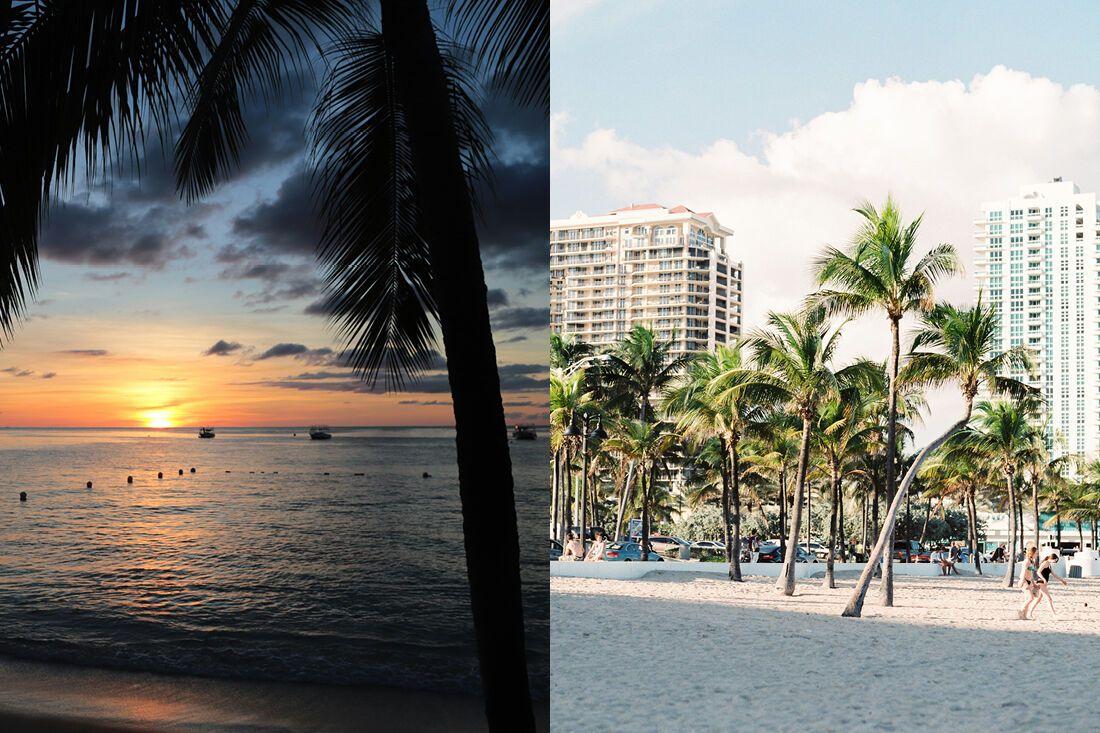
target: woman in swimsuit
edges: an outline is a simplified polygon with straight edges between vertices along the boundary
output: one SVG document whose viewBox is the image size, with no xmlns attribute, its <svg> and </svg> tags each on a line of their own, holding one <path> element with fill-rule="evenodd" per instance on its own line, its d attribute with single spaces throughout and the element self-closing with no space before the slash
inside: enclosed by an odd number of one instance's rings
<svg viewBox="0 0 1100 733">
<path fill-rule="evenodd" d="M 1037 557 L 1037 547 L 1029 546 L 1026 552 L 1024 560 L 1024 569 L 1021 577 L 1020 588 L 1024 591 L 1025 597 L 1024 605 L 1018 610 L 1018 617 L 1022 620 L 1028 619 L 1032 601 L 1037 606 L 1041 599 L 1039 588 L 1040 578 Z"/>
<path fill-rule="evenodd" d="M 1038 589 L 1040 597 L 1032 609 L 1032 619 L 1041 602 L 1041 598 L 1045 596 L 1048 602 L 1053 615 L 1055 611 L 1051 595 L 1049 592 L 1049 581 L 1051 577 L 1058 579 L 1064 586 L 1069 584 L 1053 570 L 1058 558 L 1057 553 L 1052 553 L 1039 565 L 1039 580 Z"/>
</svg>

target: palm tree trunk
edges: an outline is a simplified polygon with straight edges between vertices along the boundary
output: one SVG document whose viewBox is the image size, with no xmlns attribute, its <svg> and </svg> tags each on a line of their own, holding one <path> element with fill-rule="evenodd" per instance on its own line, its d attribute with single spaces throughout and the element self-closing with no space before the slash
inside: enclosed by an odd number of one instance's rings
<svg viewBox="0 0 1100 733">
<path fill-rule="evenodd" d="M 739 465 L 739 455 L 737 438 L 731 441 L 729 450 L 732 466 L 732 486 L 731 499 L 733 519 L 732 545 L 733 557 L 727 558 L 730 563 L 731 580 L 742 582 L 742 576 L 740 562 L 740 522 Z"/>
<path fill-rule="evenodd" d="M 982 575 L 980 552 L 978 546 L 978 529 L 976 509 L 976 497 L 974 488 L 972 485 L 968 488 L 967 495 L 968 521 L 970 532 L 970 547 L 976 574 Z"/>
<path fill-rule="evenodd" d="M 844 522 L 844 501 L 842 484 L 838 484 L 837 494 L 838 510 L 838 521 L 837 528 L 839 552 L 842 563 L 848 562 Z"/>
<path fill-rule="evenodd" d="M 564 450 L 563 472 L 562 501 L 563 520 L 562 531 L 562 542 L 564 543 L 573 524 L 573 516 L 572 512 L 573 508 L 574 496 L 572 476 L 572 460 L 568 446 Z"/>
<path fill-rule="evenodd" d="M 526 657 L 515 498 L 505 420 L 474 212 L 463 166 L 451 108 L 451 97 L 426 1 L 381 0 L 382 34 L 395 57 L 396 81 L 403 102 L 418 190 L 417 194 L 434 275 L 433 288 L 445 352 L 456 427 L 456 448 L 467 569 L 487 720 L 491 731 L 534 731 L 534 722 Z"/>
<path fill-rule="evenodd" d="M 583 423 L 584 427 L 584 433 L 581 439 L 581 452 L 582 456 L 581 471 L 581 483 L 579 499 L 579 524 L 581 547 L 587 549 L 586 541 L 589 517 L 588 512 L 588 462 L 587 439 L 587 423 Z"/>
<path fill-rule="evenodd" d="M 1038 497 L 1038 479 L 1031 481 L 1032 497 L 1032 507 L 1033 519 L 1035 524 L 1034 533 L 1034 540 L 1037 551 L 1040 546 L 1039 502 Z"/>
<path fill-rule="evenodd" d="M 628 468 L 619 500 L 615 529 L 615 540 L 619 542 L 622 538 L 622 529 L 624 516 L 629 497 L 633 489 L 633 482 L 635 477 L 636 467 L 635 463 L 631 461 Z"/>
<path fill-rule="evenodd" d="M 556 539 L 559 535 L 560 521 L 560 499 L 559 495 L 560 485 L 560 449 L 554 451 L 553 456 L 551 506 L 551 516 L 550 537 Z"/>
<path fill-rule="evenodd" d="M 923 546 L 925 541 L 930 518 L 932 511 L 931 507 L 932 501 L 931 497 L 928 497 L 926 504 L 926 509 L 921 532 L 917 543 Z"/>
<path fill-rule="evenodd" d="M 866 552 L 866 548 L 868 539 L 868 524 L 869 518 L 867 494 L 865 489 L 861 499 L 862 521 L 862 526 L 861 547 L 863 552 Z"/>
<path fill-rule="evenodd" d="M 798 466 L 794 494 L 794 499 L 791 509 L 790 526 L 783 568 L 777 583 L 777 589 L 781 590 L 783 594 L 789 596 L 793 595 L 795 587 L 795 562 L 801 516 L 803 496 L 805 488 L 809 459 L 810 438 L 812 423 L 810 414 L 804 414 Z"/>
<path fill-rule="evenodd" d="M 728 461 L 724 455 L 721 471 L 722 486 L 721 493 L 721 503 L 723 527 L 723 536 L 728 568 L 728 578 L 732 581 L 735 577 L 735 560 L 733 540 L 731 531 L 730 496 Z"/>
<path fill-rule="evenodd" d="M 834 560 L 837 532 L 838 508 L 838 501 L 840 486 L 840 477 L 839 468 L 834 461 L 832 468 L 832 476 L 831 487 L 832 501 L 830 510 L 828 548 L 824 586 L 831 589 L 836 588 L 834 570 Z"/>
<path fill-rule="evenodd" d="M 1078 517 L 1076 520 L 1079 536 L 1079 550 L 1082 551 L 1085 549 L 1085 546 L 1083 538 L 1083 531 L 1082 518 Z"/>
<path fill-rule="evenodd" d="M 779 478 L 779 531 L 778 535 L 780 556 L 785 557 L 786 539 L 786 523 L 787 519 L 786 510 L 787 505 L 786 488 L 786 472 L 785 467 L 781 466 Z"/>
<path fill-rule="evenodd" d="M 874 573 L 874 568 L 882 559 L 888 542 L 892 543 L 892 530 L 900 506 L 902 493 L 907 492 L 927 456 L 950 438 L 954 434 L 965 427 L 970 419 L 972 411 L 972 398 L 966 398 L 964 417 L 939 437 L 927 445 L 916 457 L 906 474 L 899 489 L 889 507 L 882 530 L 850 599 L 841 615 L 848 617 L 860 617 L 863 604 Z"/>
<path fill-rule="evenodd" d="M 899 318 L 890 317 L 891 347 L 888 404 L 886 475 L 887 501 L 893 504 L 896 491 L 897 421 L 898 373 L 899 373 L 900 347 Z M 894 523 L 889 521 L 890 534 L 887 540 L 887 551 L 881 586 L 881 604 L 888 607 L 893 606 L 893 559 Z"/>
<path fill-rule="evenodd" d="M 1058 549 L 1061 551 L 1062 543 L 1062 525 L 1060 509 L 1060 504 L 1056 501 L 1054 505 L 1056 524 L 1056 533 Z"/>
<path fill-rule="evenodd" d="M 649 495 L 651 491 L 654 478 L 655 468 L 655 463 L 649 472 L 647 478 L 642 487 L 642 550 L 641 557 L 642 561 L 648 561 L 650 549 L 650 540 Z"/>
<path fill-rule="evenodd" d="M 1014 583 L 1015 574 L 1017 533 L 1016 499 L 1013 473 L 1007 468 L 1004 472 L 1008 494 L 1009 514 L 1010 523 L 1009 530 L 1010 542 L 1009 540 L 1008 564 L 1002 585 L 1007 588 L 1011 588 Z"/>
</svg>

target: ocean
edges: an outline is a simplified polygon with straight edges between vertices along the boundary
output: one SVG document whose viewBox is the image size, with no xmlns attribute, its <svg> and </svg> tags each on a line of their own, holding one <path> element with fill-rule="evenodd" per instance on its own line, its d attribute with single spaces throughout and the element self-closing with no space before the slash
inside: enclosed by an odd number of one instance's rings
<svg viewBox="0 0 1100 733">
<path fill-rule="evenodd" d="M 200 440 L 192 429 L 0 429 L 0 655 L 30 660 L 181 675 L 342 685 L 377 685 L 476 695 L 479 685 L 465 566 L 452 429 L 446 428 L 337 428 L 331 441 L 310 441 L 305 428 L 222 429 L 214 440 Z M 520 528 L 525 609 L 533 690 L 545 699 L 549 672 L 548 568 L 545 541 L 548 445 L 543 435 L 538 441 L 511 443 Z"/>
</svg>

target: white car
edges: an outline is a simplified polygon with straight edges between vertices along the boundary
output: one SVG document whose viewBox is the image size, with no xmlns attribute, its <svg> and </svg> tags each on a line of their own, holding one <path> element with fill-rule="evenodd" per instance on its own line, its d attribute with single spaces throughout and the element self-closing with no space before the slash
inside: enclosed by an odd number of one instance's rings
<svg viewBox="0 0 1100 733">
<path fill-rule="evenodd" d="M 691 547 L 695 549 L 703 549 L 723 551 L 724 553 L 725 547 L 724 543 L 714 541 L 704 540 L 691 543 Z"/>
</svg>

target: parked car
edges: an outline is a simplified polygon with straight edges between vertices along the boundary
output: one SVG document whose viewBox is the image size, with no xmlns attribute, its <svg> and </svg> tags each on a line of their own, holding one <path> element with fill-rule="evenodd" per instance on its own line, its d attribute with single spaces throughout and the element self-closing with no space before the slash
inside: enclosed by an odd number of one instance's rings
<svg viewBox="0 0 1100 733">
<path fill-rule="evenodd" d="M 704 540 L 693 542 L 691 545 L 692 549 L 702 549 L 715 550 L 723 552 L 725 551 L 725 547 L 724 543 L 715 541 Z"/>
<path fill-rule="evenodd" d="M 604 557 L 606 561 L 622 561 L 626 562 L 635 561 L 641 561 L 642 557 L 642 548 L 640 543 L 632 541 L 611 543 L 606 549 Z M 651 550 L 649 554 L 648 561 L 655 561 L 660 562 L 664 560 L 659 553 Z"/>
<path fill-rule="evenodd" d="M 549 556 L 549 560 L 552 561 L 559 560 L 563 553 L 563 547 L 560 542 L 552 538 L 550 539 Z"/>
<path fill-rule="evenodd" d="M 649 539 L 650 546 L 657 551 L 662 553 L 668 550 L 678 550 L 682 547 L 690 548 L 692 544 L 678 537 L 669 536 L 651 535 Z M 639 542 L 641 538 L 632 538 Z"/>
<path fill-rule="evenodd" d="M 927 548 L 923 547 L 916 540 L 909 540 L 909 549 L 907 554 L 905 540 L 896 540 L 894 543 L 894 560 L 900 562 L 930 562 L 930 552 Z"/>
<path fill-rule="evenodd" d="M 780 544 L 760 544 L 757 558 L 757 562 L 766 563 L 782 563 L 784 558 L 780 551 Z M 820 561 L 817 556 L 811 552 L 806 551 L 804 545 L 798 545 L 796 548 L 796 562 L 803 563 L 816 563 Z"/>
</svg>

